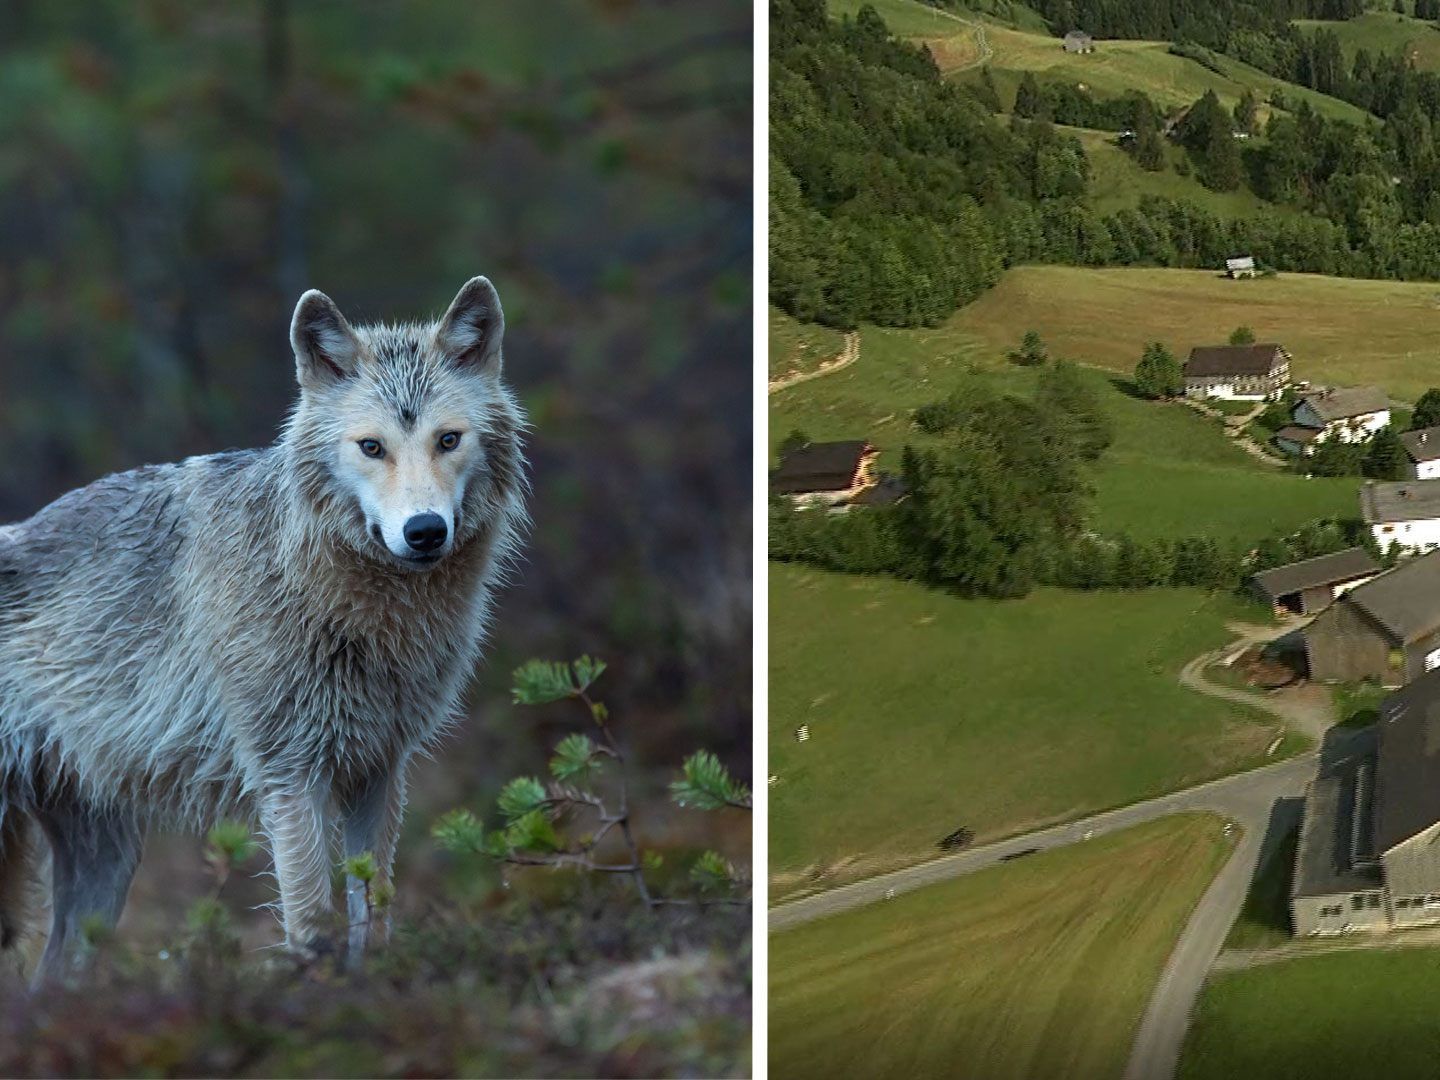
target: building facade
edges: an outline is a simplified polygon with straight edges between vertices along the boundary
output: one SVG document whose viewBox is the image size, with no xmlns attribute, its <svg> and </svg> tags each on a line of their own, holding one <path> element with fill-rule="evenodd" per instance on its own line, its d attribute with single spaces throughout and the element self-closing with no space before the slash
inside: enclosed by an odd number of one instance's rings
<svg viewBox="0 0 1440 1080">
<path fill-rule="evenodd" d="M 1386 686 L 1399 687 L 1440 666 L 1440 551 L 1405 561 L 1394 569 L 1349 589 L 1316 617 L 1302 632 L 1310 677 L 1315 681 L 1346 682 L 1374 679 Z"/>
<path fill-rule="evenodd" d="M 1192 350 L 1184 368 L 1185 392 L 1188 397 L 1200 399 L 1209 398 L 1262 401 L 1277 399 L 1290 384 L 1290 355 L 1278 344 L 1197 347 Z"/>
<path fill-rule="evenodd" d="M 1388 552 L 1392 547 L 1407 552 L 1428 552 L 1440 548 L 1440 478 L 1409 481 L 1376 482 L 1366 481 L 1360 492 L 1362 517 L 1380 549 Z"/>
</svg>

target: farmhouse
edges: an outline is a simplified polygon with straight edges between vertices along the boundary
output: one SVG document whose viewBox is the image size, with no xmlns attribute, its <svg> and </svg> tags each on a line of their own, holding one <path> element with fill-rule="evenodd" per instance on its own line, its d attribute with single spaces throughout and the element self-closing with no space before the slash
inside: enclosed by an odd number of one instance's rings
<svg viewBox="0 0 1440 1080">
<path fill-rule="evenodd" d="M 1213 397 L 1244 400 L 1268 400 L 1277 398 L 1290 383 L 1290 356 L 1279 344 L 1265 344 L 1209 346 L 1193 348 L 1184 369 L 1186 395 L 1193 398 Z"/>
<path fill-rule="evenodd" d="M 1440 665 L 1440 551 L 1402 563 L 1397 568 L 1351 588 L 1317 616 L 1302 632 L 1310 677 L 1319 681 L 1355 681 L 1372 678 L 1392 688 L 1406 684 Z"/>
<path fill-rule="evenodd" d="M 1428 551 L 1440 544 L 1440 478 L 1423 480 L 1383 482 L 1365 481 L 1360 493 L 1362 517 L 1383 552 L 1395 545 L 1406 551 Z"/>
<path fill-rule="evenodd" d="M 1094 51 L 1094 43 L 1091 35 L 1082 31 L 1075 30 L 1066 34 L 1062 43 L 1063 50 L 1068 53 L 1090 53 Z"/>
<path fill-rule="evenodd" d="M 1312 614 L 1325 608 L 1338 597 L 1376 576 L 1381 568 L 1365 549 L 1357 547 L 1339 552 L 1320 556 L 1281 566 L 1256 574 L 1252 579 L 1252 586 L 1258 595 L 1273 606 L 1278 617 L 1287 614 Z"/>
<path fill-rule="evenodd" d="M 1253 278 L 1258 275 L 1254 258 L 1250 256 L 1243 257 L 1231 258 L 1226 260 L 1226 268 L 1227 276 L 1232 279 Z"/>
<path fill-rule="evenodd" d="M 864 439 L 833 442 L 813 443 L 782 453 L 780 464 L 771 474 L 770 486 L 773 493 L 788 496 L 799 505 L 837 505 L 848 501 L 873 483 L 872 473 L 878 450 Z"/>
<path fill-rule="evenodd" d="M 1374 753 L 1355 757 L 1313 781 L 1307 790 L 1291 895 L 1292 926 L 1297 936 L 1337 934 L 1357 930 L 1381 930 L 1440 922 L 1440 860 L 1435 849 L 1440 836 L 1440 671 L 1427 674 L 1384 700 L 1381 706 Z"/>
<path fill-rule="evenodd" d="M 1344 442 L 1364 441 L 1389 424 L 1391 415 L 1388 395 L 1379 387 L 1333 388 L 1303 394 L 1292 413 L 1295 425 L 1314 429 L 1319 432 L 1314 441 L 1334 439 Z"/>
<path fill-rule="evenodd" d="M 1440 427 L 1431 427 L 1410 432 L 1402 433 L 1399 437 L 1409 458 L 1411 475 L 1417 479 L 1431 479 L 1440 478 Z"/>
</svg>

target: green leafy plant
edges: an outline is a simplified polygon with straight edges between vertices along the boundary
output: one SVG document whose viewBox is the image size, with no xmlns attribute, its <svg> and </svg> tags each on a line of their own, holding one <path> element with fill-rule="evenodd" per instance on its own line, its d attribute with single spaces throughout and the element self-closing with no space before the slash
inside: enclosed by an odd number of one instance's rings
<svg viewBox="0 0 1440 1080">
<path fill-rule="evenodd" d="M 512 690 L 514 703 L 533 706 L 574 699 L 585 710 L 595 734 L 571 733 L 556 745 L 548 765 L 549 780 L 524 775 L 506 782 L 496 800 L 497 823 L 491 827 L 465 807 L 453 810 L 436 820 L 431 833 L 438 846 L 452 854 L 481 856 L 511 865 L 563 867 L 628 877 L 645 905 L 692 902 L 749 902 L 735 893 L 747 883 L 735 867 L 716 852 L 704 851 L 689 868 L 688 879 L 696 894 L 692 900 L 657 897 L 645 879 L 645 870 L 657 871 L 664 862 L 659 853 L 640 850 L 632 830 L 625 757 L 612 733 L 608 708 L 590 695 L 593 686 L 607 668 L 603 661 L 585 655 L 569 662 L 531 660 L 514 672 Z M 735 781 L 714 754 L 702 749 L 684 760 L 681 776 L 669 786 L 677 806 L 709 811 L 729 808 L 751 810 L 750 789 Z M 597 854 L 603 842 L 618 835 L 626 854 L 616 861 Z"/>
</svg>

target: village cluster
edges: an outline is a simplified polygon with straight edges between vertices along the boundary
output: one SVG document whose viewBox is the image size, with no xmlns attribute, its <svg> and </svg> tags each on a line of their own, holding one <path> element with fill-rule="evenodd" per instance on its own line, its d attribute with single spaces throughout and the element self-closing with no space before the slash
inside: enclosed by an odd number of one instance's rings
<svg viewBox="0 0 1440 1080">
<path fill-rule="evenodd" d="M 1374 543 L 1265 570 L 1250 583 L 1282 620 L 1309 621 L 1291 628 L 1290 637 L 1303 645 L 1299 662 L 1310 681 L 1330 683 L 1373 683 L 1393 692 L 1381 702 L 1378 722 L 1361 747 L 1324 766 L 1307 790 L 1291 894 L 1293 931 L 1302 936 L 1440 923 L 1440 426 L 1402 433 L 1410 478 L 1392 482 L 1362 481 L 1358 509 Z M 1195 347 L 1184 366 L 1184 396 L 1198 405 L 1219 400 L 1268 404 L 1288 402 L 1290 422 L 1275 432 L 1274 447 L 1302 462 L 1328 440 L 1350 443 L 1366 442 L 1392 424 L 1392 403 L 1380 387 L 1314 387 L 1291 380 L 1291 355 L 1277 343 Z M 877 469 L 878 449 L 867 441 L 805 442 L 795 438 L 781 449 L 779 466 L 771 473 L 771 491 L 803 507 L 835 512 L 896 502 L 907 495 L 902 480 Z"/>
</svg>

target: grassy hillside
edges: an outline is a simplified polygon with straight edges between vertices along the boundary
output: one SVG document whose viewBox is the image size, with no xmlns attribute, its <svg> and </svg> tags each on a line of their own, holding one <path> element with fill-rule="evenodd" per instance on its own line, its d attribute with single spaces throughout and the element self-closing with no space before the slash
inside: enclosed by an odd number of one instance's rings
<svg viewBox="0 0 1440 1080">
<path fill-rule="evenodd" d="M 815 885 L 827 886 L 933 857 L 940 837 L 965 824 L 984 841 L 1159 794 L 1261 762 L 1276 731 L 1275 720 L 1183 689 L 1175 679 L 1185 661 L 1230 639 L 1223 622 L 1238 612 L 1238 602 L 1189 590 L 1089 593 L 1041 590 L 1020 601 L 967 600 L 891 579 L 852 577 L 773 563 L 770 568 L 770 771 L 780 779 L 771 789 L 770 852 L 773 897 Z M 792 733 L 802 723 L 810 725 L 810 740 L 798 743 Z"/>
<path fill-rule="evenodd" d="M 1165 171 L 1153 172 L 1141 168 L 1128 153 L 1117 144 L 1115 133 L 1061 125 L 1057 130 L 1080 139 L 1092 168 L 1089 203 L 1098 211 L 1107 212 L 1138 205 L 1142 196 L 1151 195 L 1192 202 L 1221 217 L 1240 217 L 1281 208 L 1265 202 L 1245 188 L 1232 192 L 1216 192 L 1205 187 L 1193 175 L 1181 176 L 1173 168 L 1184 152 L 1179 146 L 1167 143 L 1165 147 L 1168 165 Z"/>
<path fill-rule="evenodd" d="M 1101 371 L 1088 373 L 1115 426 L 1115 440 L 1094 475 L 1093 526 L 1101 531 L 1146 537 L 1206 534 L 1222 540 L 1251 540 L 1323 516 L 1355 514 L 1358 482 L 1346 479 L 1304 479 L 1252 460 L 1225 438 L 1219 427 L 1182 405 L 1145 402 L 1128 395 Z M 973 333 L 967 324 L 976 308 L 991 303 L 988 296 L 936 331 L 863 328 L 860 360 L 851 367 L 771 396 L 771 446 L 796 428 L 817 439 L 866 437 L 883 449 L 881 467 L 898 469 L 900 448 L 927 441 L 911 427 L 910 412 L 925 402 L 941 399 L 964 379 L 980 376 L 997 386 L 1027 395 L 1032 389 L 1034 373 L 1006 363 L 1003 352 L 1014 347 L 1027 325 L 1038 325 L 1055 353 L 1088 362 L 1103 361 L 1061 335 L 1051 341 L 1049 328 L 1069 306 L 1055 303 L 1067 292 L 1057 291 L 1035 306 L 1048 308 L 1053 323 L 1040 323 L 1029 309 L 1007 312 L 1002 308 L 978 323 Z M 1147 314 L 1138 310 L 1122 315 L 1131 320 Z M 1024 271 L 1011 271 L 1007 283 Z"/>
<path fill-rule="evenodd" d="M 1424 71 L 1440 71 L 1440 32 L 1433 23 L 1386 11 L 1375 11 L 1347 21 L 1296 20 L 1296 25 L 1309 32 L 1322 28 L 1336 32 L 1347 59 L 1352 61 L 1356 52 L 1363 48 L 1370 52 L 1372 57 L 1403 50 L 1415 68 Z"/>
<path fill-rule="evenodd" d="M 769 1059 L 772 1074 L 790 1077 L 900 1077 L 949 1075 L 987 1078 L 1119 1077 L 1145 1004 L 1182 925 L 1232 845 L 1214 817 L 1186 814 L 990 870 L 772 936 Z"/>
<path fill-rule="evenodd" d="M 1436 1025 L 1434 1004 L 1440 993 L 1440 950 L 1426 948 L 1350 951 L 1283 961 L 1212 978 L 1203 992 L 1180 1064 L 1181 1080 L 1205 1080 L 1234 1077 L 1297 1078 L 1383 1076 L 1397 1080 L 1434 1078 L 1440 1054 L 1440 1025 Z"/>
<path fill-rule="evenodd" d="M 1002 101 L 1010 102 L 1020 73 L 1029 71 L 1046 78 L 1081 83 L 1099 96 L 1119 96 L 1130 90 L 1140 90 L 1165 108 L 1190 104 L 1211 89 L 1225 106 L 1232 106 L 1248 87 L 1265 103 L 1274 89 L 1280 88 L 1290 100 L 1306 100 L 1321 114 L 1358 123 L 1366 119 L 1363 111 L 1344 102 L 1273 77 L 1247 65 L 1221 56 L 1219 74 L 1193 60 L 1170 54 L 1168 42 L 1117 40 L 1098 41 L 1093 54 L 1066 54 L 1056 37 L 1000 26 L 988 26 L 985 34 L 994 54 L 988 62 L 1001 89 Z"/>
<path fill-rule="evenodd" d="M 1223 343 L 1236 325 L 1252 326 L 1260 339 L 1281 341 L 1293 355 L 1296 378 L 1351 384 L 1376 382 L 1401 399 L 1413 400 L 1429 386 L 1440 384 L 1440 345 L 1433 332 L 1440 318 L 1440 284 L 1373 281 L 1296 274 L 1234 283 L 1211 271 L 1140 268 L 1094 269 L 1048 267 L 1019 267 L 1008 272 L 998 286 L 958 313 L 946 331 L 957 337 L 968 332 L 995 350 L 1010 348 L 1023 328 L 1037 328 L 1056 352 L 1120 372 L 1131 372 L 1147 341 L 1164 340 L 1182 358 L 1194 344 Z"/>
</svg>

